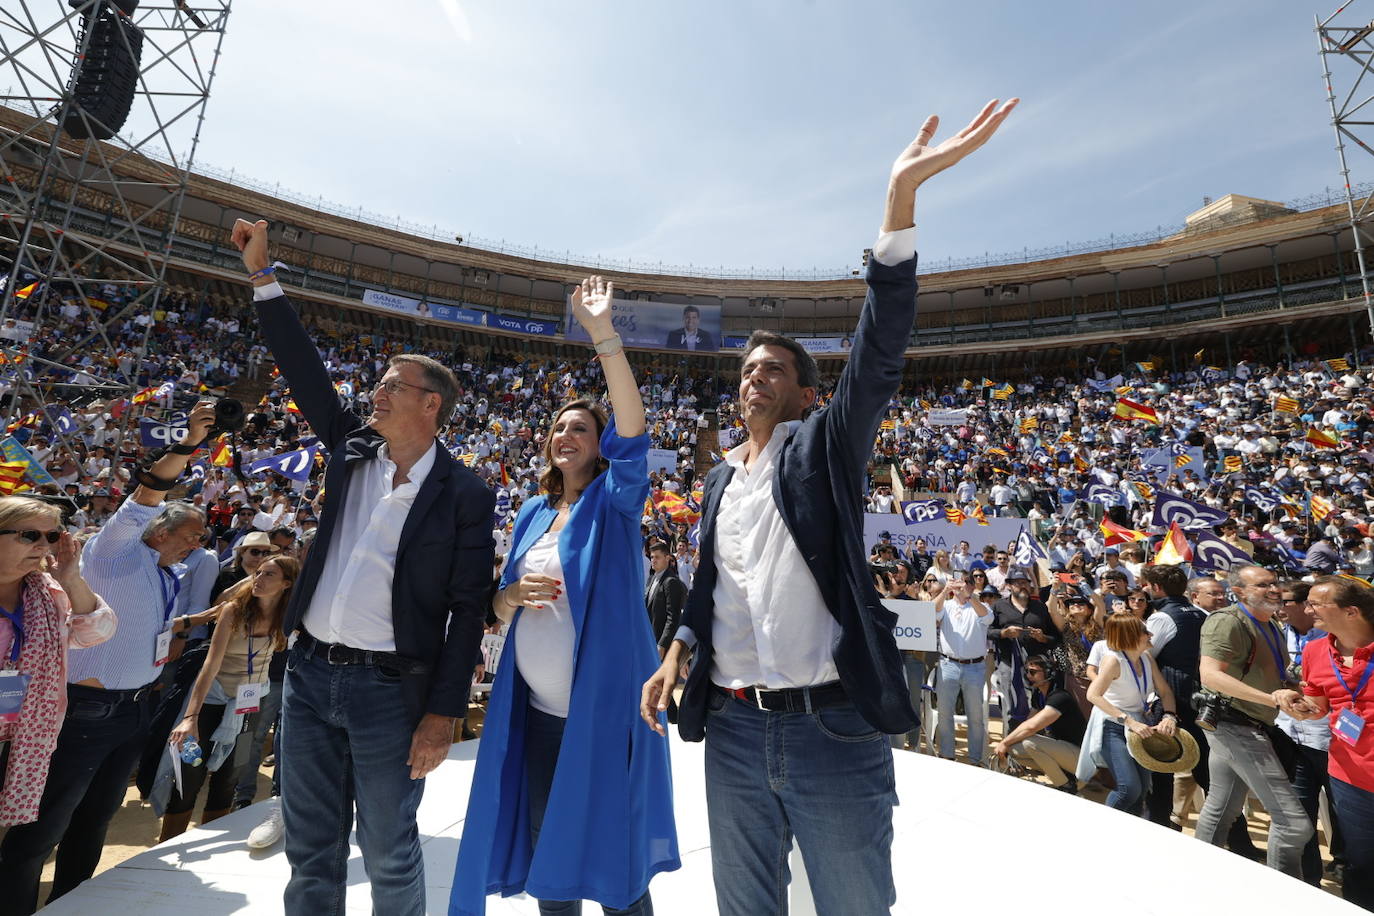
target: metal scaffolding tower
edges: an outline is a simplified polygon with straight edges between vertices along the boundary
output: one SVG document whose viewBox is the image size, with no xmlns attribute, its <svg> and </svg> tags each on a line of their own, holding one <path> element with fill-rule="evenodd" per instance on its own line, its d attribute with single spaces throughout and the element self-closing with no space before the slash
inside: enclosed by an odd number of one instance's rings
<svg viewBox="0 0 1374 916">
<path fill-rule="evenodd" d="M 0 353 L 25 361 L 14 374 L 5 417 L 50 402 L 55 386 L 70 381 L 76 368 L 105 395 L 133 393 L 138 379 L 118 377 L 111 369 L 117 350 L 110 337 L 129 315 L 153 315 L 163 298 L 167 256 L 178 223 L 232 0 L 6 0 L 0 7 L 0 283 Z M 54 332 L 62 334 L 62 349 L 41 361 L 26 353 L 26 341 Z M 153 322 L 148 320 L 141 336 L 145 353 Z M 110 296 L 108 283 L 131 294 Z"/>
<path fill-rule="evenodd" d="M 1324 20 L 1317 18 L 1316 25 L 1325 84 L 1347 206 L 1370 332 L 1374 336 L 1374 301 L 1364 251 L 1365 241 L 1371 237 L 1365 224 L 1370 217 L 1374 194 L 1357 203 L 1351 180 L 1351 172 L 1346 155 L 1347 140 L 1374 157 L 1374 148 L 1360 136 L 1374 134 L 1374 111 L 1365 111 L 1374 99 L 1374 78 L 1367 82 L 1374 59 L 1374 44 L 1369 40 L 1374 31 L 1374 21 L 1353 25 L 1335 25 L 1332 21 L 1359 0 L 1350 0 Z M 1348 88 L 1338 100 L 1332 70 L 1333 57 L 1341 69 L 1342 79 L 1350 79 Z"/>
</svg>

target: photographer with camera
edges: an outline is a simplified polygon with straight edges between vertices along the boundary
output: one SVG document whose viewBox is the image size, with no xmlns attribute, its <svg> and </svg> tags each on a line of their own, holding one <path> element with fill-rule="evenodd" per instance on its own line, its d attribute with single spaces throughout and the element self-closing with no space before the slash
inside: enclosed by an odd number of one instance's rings
<svg viewBox="0 0 1374 916">
<path fill-rule="evenodd" d="M 1314 829 L 1286 775 L 1270 736 L 1278 709 L 1298 719 L 1312 718 L 1315 713 L 1299 692 L 1288 685 L 1289 660 L 1283 634 L 1273 619 L 1280 607 L 1281 588 L 1276 574 L 1257 565 L 1241 565 L 1232 569 L 1227 578 L 1236 602 L 1210 614 L 1203 624 L 1200 641 L 1200 679 L 1204 690 L 1193 696 L 1198 726 L 1203 729 L 1210 749 L 1209 767 L 1210 787 L 1195 829 L 1195 836 L 1214 845 L 1222 845 L 1229 827 L 1241 812 L 1248 790 L 1257 796 L 1272 819 L 1267 844 L 1267 865 L 1300 879 L 1302 850 Z"/>
<path fill-rule="evenodd" d="M 11 828 L 0 845 L 0 914 L 31 914 L 36 908 L 41 869 L 49 853 L 58 846 L 50 903 L 90 877 L 99 862 L 108 824 L 122 803 L 132 771 L 148 737 L 156 696 L 153 690 L 177 636 L 192 627 L 189 619 L 174 616 L 183 587 L 184 559 L 201 545 L 206 534 L 204 513 L 183 501 L 164 505 L 165 492 L 173 487 L 215 422 L 215 406 L 205 401 L 189 413 L 187 436 L 133 475 L 139 484 L 106 525 L 84 545 L 80 568 L 87 583 L 113 607 L 120 625 L 107 642 L 71 656 L 68 671 L 68 705 L 36 821 Z"/>
</svg>

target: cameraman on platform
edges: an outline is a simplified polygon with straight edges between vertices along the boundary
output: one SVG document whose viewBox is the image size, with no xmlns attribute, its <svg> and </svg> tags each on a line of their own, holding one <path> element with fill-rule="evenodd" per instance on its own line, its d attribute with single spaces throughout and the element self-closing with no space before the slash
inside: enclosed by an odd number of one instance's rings
<svg viewBox="0 0 1374 916">
<path fill-rule="evenodd" d="M 1222 846 L 1227 829 L 1241 812 L 1248 790 L 1255 793 L 1272 819 L 1267 846 L 1267 865 L 1301 879 L 1301 855 L 1314 830 L 1277 756 L 1271 736 L 1278 709 L 1300 720 L 1314 717 L 1315 711 L 1287 681 L 1290 661 L 1282 632 L 1273 619 L 1280 606 L 1281 589 L 1276 574 L 1257 565 L 1242 565 L 1231 569 L 1228 580 L 1236 601 L 1210 614 L 1202 627 L 1200 649 L 1200 679 L 1204 690 L 1193 698 L 1198 720 L 1210 748 L 1210 787 L 1194 831 L 1197 838 Z"/>
</svg>

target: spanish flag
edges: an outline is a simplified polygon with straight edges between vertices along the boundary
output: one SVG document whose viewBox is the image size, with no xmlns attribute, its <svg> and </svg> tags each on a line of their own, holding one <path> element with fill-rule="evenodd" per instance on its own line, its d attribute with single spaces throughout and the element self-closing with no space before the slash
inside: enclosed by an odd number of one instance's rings
<svg viewBox="0 0 1374 916">
<path fill-rule="evenodd" d="M 1280 396 L 1275 399 L 1274 410 L 1277 412 L 1282 412 L 1295 414 L 1299 412 L 1299 405 L 1298 400 L 1286 397 Z"/>
<path fill-rule="evenodd" d="M 157 387 L 147 387 L 135 393 L 131 399 L 133 404 L 138 405 L 146 403 L 154 397 L 157 391 Z"/>
<path fill-rule="evenodd" d="M 1326 448 L 1333 449 L 1339 447 L 1339 439 L 1315 426 L 1308 426 L 1305 436 L 1305 440 L 1309 443 L 1318 448 Z"/>
<path fill-rule="evenodd" d="M 37 412 L 30 412 L 9 424 L 6 428 L 6 433 L 12 433 L 21 428 L 35 424 L 38 420 L 39 416 Z"/>
<path fill-rule="evenodd" d="M 1141 419 L 1156 424 L 1160 423 L 1155 410 L 1147 406 L 1119 397 L 1115 407 L 1114 416 L 1123 419 Z"/>
<path fill-rule="evenodd" d="M 212 466 L 221 467 L 232 465 L 232 456 L 227 437 L 222 435 L 215 442 L 210 449 L 210 461 Z"/>
<path fill-rule="evenodd" d="M 298 416 L 301 415 L 301 411 L 294 400 L 295 399 L 287 399 L 284 404 L 284 408 L 287 412 Z"/>
<path fill-rule="evenodd" d="M 1176 520 L 1171 524 L 1168 532 L 1153 561 L 1155 565 L 1178 565 L 1192 561 L 1193 555 L 1191 548 L 1183 531 Z"/>
<path fill-rule="evenodd" d="M 1223 464 L 1224 471 L 1229 473 L 1241 471 L 1243 462 L 1241 456 L 1237 455 L 1232 455 L 1224 457 Z"/>
<path fill-rule="evenodd" d="M 507 468 L 503 461 L 501 464 L 501 486 L 504 488 L 508 488 L 511 481 Z"/>
<path fill-rule="evenodd" d="M 1120 526 L 1105 517 L 1100 524 L 1099 528 L 1104 537 L 1104 546 L 1114 546 L 1120 544 L 1148 540 L 1148 535 L 1144 532 Z"/>
<path fill-rule="evenodd" d="M 35 282 L 14 292 L 14 298 L 21 300 L 25 300 L 31 296 L 36 290 L 39 282 Z"/>
</svg>

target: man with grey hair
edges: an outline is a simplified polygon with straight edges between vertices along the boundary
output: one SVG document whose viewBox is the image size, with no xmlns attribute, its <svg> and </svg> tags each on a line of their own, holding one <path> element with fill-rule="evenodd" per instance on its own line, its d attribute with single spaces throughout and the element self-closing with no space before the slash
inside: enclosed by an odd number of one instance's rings
<svg viewBox="0 0 1374 916">
<path fill-rule="evenodd" d="M 1256 794 L 1271 818 L 1266 857 L 1269 866 L 1300 879 L 1302 850 L 1314 831 L 1269 738 L 1279 709 L 1296 719 L 1314 718 L 1316 714 L 1299 692 L 1288 685 L 1289 659 L 1284 635 L 1273 619 L 1280 606 L 1280 586 L 1276 574 L 1262 567 L 1248 564 L 1234 567 L 1227 578 L 1236 602 L 1210 614 L 1201 629 L 1200 681 L 1211 701 L 1197 715 L 1210 749 L 1209 766 L 1210 786 L 1195 829 L 1197 838 L 1221 846 L 1231 825 L 1240 814 L 1248 791 Z"/>
<path fill-rule="evenodd" d="M 1187 584 L 1186 595 L 1191 603 L 1205 612 L 1210 614 L 1227 606 L 1230 600 L 1222 583 L 1213 577 L 1193 577 Z"/>
<path fill-rule="evenodd" d="M 122 803 L 130 776 L 147 739 L 154 709 L 153 687 L 169 655 L 174 637 L 192 625 L 187 618 L 173 617 L 183 590 L 184 561 L 206 536 L 205 514 L 187 503 L 163 503 L 165 491 L 176 483 L 195 450 L 189 443 L 203 443 L 214 420 L 214 404 L 202 403 L 189 414 L 187 439 L 138 473 L 139 486 L 83 548 L 80 571 L 93 590 L 113 608 L 119 621 L 115 635 L 104 644 L 71 655 L 68 667 L 68 706 L 35 822 L 11 828 L 0 845 L 0 885 L 7 892 L 0 900 L 0 913 L 31 914 L 37 907 L 38 887 L 44 860 L 57 845 L 56 869 L 49 904 L 91 876 L 99 862 L 108 824 Z"/>
</svg>

